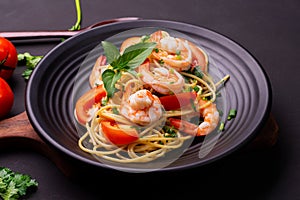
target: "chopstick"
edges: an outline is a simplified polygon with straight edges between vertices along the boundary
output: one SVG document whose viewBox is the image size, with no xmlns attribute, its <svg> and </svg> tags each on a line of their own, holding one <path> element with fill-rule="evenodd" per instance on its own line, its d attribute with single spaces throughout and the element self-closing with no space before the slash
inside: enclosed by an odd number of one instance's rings
<svg viewBox="0 0 300 200">
<path fill-rule="evenodd" d="M 120 17 L 122 18 L 117 18 L 100 21 L 77 31 L 65 30 L 61 30 L 31 31 L 20 31 L 4 32 L 0 32 L 0 36 L 4 37 L 11 40 L 31 40 L 47 38 L 66 38 L 71 37 L 81 32 L 97 27 L 107 24 L 115 23 L 118 22 L 129 21 L 138 20 L 142 18 L 136 17 Z"/>
</svg>

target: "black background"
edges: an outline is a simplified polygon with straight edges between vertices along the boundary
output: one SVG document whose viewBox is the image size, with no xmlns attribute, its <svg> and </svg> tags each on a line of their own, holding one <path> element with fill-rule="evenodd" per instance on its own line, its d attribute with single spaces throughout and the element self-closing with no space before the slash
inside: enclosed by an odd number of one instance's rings
<svg viewBox="0 0 300 200">
<path fill-rule="evenodd" d="M 61 199 L 65 200 L 74 199 L 104 199 L 104 197 L 120 198 L 160 198 L 167 197 L 207 199 L 221 198 L 242 199 L 300 199 L 299 185 L 300 181 L 300 127 L 299 122 L 300 106 L 299 82 L 300 64 L 300 22 L 300 0 L 257 1 L 231 0 L 217 0 L 209 1 L 195 0 L 175 1 L 169 0 L 153 1 L 145 0 L 135 1 L 131 0 L 87 1 L 82 1 L 82 28 L 98 21 L 112 18 L 133 16 L 145 19 L 162 19 L 183 22 L 204 27 L 225 35 L 246 48 L 260 63 L 270 78 L 272 89 L 272 113 L 275 117 L 280 128 L 278 142 L 271 148 L 249 152 L 240 152 L 210 165 L 184 172 L 162 174 L 158 176 L 136 175 L 102 174 L 100 170 L 97 175 L 92 176 L 87 173 L 86 179 L 75 180 L 67 176 L 58 169 L 56 165 L 40 153 L 25 148 L 7 148 L 0 151 L 0 165 L 8 167 L 19 172 L 29 174 L 39 182 L 38 190 L 31 194 L 28 199 Z M 76 22 L 75 0 L 10 0 L 0 2 L 0 31 L 43 30 L 58 30 L 70 28 Z M 13 116 L 24 111 L 24 91 L 26 83 L 20 76 L 25 67 L 19 66 L 10 82 L 16 96 L 14 106 L 9 116 Z M 19 53 L 29 52 L 34 55 L 44 55 L 55 46 L 58 42 L 38 42 L 34 43 L 14 42 Z"/>
</svg>

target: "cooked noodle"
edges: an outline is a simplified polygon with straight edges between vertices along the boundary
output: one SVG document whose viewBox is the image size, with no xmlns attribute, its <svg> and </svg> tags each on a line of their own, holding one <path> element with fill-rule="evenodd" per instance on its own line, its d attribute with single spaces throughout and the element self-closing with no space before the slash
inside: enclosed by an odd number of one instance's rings
<svg viewBox="0 0 300 200">
<path fill-rule="evenodd" d="M 85 124 L 87 132 L 83 135 L 82 135 L 78 142 L 80 149 L 91 154 L 107 160 L 121 163 L 144 162 L 148 162 L 164 156 L 169 151 L 180 148 L 185 141 L 189 140 L 194 136 L 185 133 L 172 127 L 168 124 L 168 119 L 171 117 L 183 117 L 195 114 L 195 108 L 191 107 L 184 108 L 177 110 L 165 110 L 159 119 L 145 126 L 137 126 L 137 124 L 120 114 L 120 109 L 122 105 L 122 98 L 127 87 L 131 87 L 132 91 L 136 91 L 146 89 L 155 94 L 156 92 L 147 84 L 142 81 L 140 77 L 127 72 L 122 72 L 121 78 L 116 84 L 117 91 L 116 95 L 108 100 L 105 105 L 102 105 L 93 116 L 91 120 Z M 200 99 L 206 99 L 206 104 L 195 104 L 197 110 L 203 109 L 216 101 L 217 95 L 217 88 L 230 77 L 226 76 L 217 82 L 215 84 L 214 82 L 207 72 L 203 72 L 201 78 L 187 71 L 179 71 L 180 75 L 186 79 L 183 89 L 187 91 L 193 88 L 198 88 L 196 94 L 196 102 Z M 137 127 L 139 137 L 137 140 L 125 145 L 115 145 L 104 136 L 100 121 L 109 120 L 113 121 L 117 124 L 122 124 Z M 166 127 L 173 130 L 172 135 L 166 131 Z M 154 64 L 160 66 L 157 60 L 153 60 Z"/>
</svg>

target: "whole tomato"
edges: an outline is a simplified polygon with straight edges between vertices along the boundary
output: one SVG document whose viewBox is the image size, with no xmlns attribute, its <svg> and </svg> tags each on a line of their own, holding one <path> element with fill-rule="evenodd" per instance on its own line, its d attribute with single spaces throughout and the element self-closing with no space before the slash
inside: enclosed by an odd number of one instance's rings
<svg viewBox="0 0 300 200">
<path fill-rule="evenodd" d="M 12 108 L 14 101 L 14 94 L 11 88 L 7 82 L 2 78 L 0 76 L 0 119 L 4 118 L 10 111 Z"/>
<path fill-rule="evenodd" d="M 17 55 L 17 51 L 15 47 L 12 43 L 12 42 L 7 39 L 3 37 L 0 37 L 0 77 L 4 78 L 2 79 L 8 80 L 12 75 L 17 65 L 18 61 Z"/>
</svg>

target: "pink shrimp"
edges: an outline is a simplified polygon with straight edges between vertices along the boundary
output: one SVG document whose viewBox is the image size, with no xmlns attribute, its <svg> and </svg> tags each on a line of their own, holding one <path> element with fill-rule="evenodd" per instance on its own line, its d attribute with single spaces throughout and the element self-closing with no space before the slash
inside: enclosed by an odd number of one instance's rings
<svg viewBox="0 0 300 200">
<path fill-rule="evenodd" d="M 182 38 L 175 38 L 170 36 L 167 32 L 159 30 L 155 32 L 150 35 L 150 41 L 157 42 L 157 50 L 152 52 L 152 56 L 154 59 L 162 61 L 173 68 L 178 71 L 188 70 L 191 67 L 200 66 L 202 71 L 206 72 L 208 65 L 208 57 L 205 51 L 201 48 L 193 43 Z"/>
<path fill-rule="evenodd" d="M 125 117 L 134 123 L 141 125 L 147 125 L 158 120 L 162 116 L 163 112 L 163 107 L 158 97 L 152 94 L 149 90 L 144 89 L 140 90 L 139 90 L 132 94 L 128 97 L 129 94 L 125 94 L 123 97 L 122 103 L 120 109 L 120 113 Z M 129 92 L 130 91 L 125 91 L 125 93 Z"/>
<path fill-rule="evenodd" d="M 187 40 L 183 40 L 178 38 L 171 37 L 167 32 L 163 31 L 159 31 L 152 33 L 150 37 L 150 40 L 156 42 L 157 44 L 157 50 L 152 52 L 152 54 L 153 58 L 163 62 L 178 71 L 188 70 L 189 69 L 192 62 L 192 53 Z"/>
<path fill-rule="evenodd" d="M 184 79 L 180 73 L 175 70 L 174 69 L 162 66 L 158 66 L 155 64 L 147 62 L 143 63 L 140 67 L 139 65 L 138 72 L 139 72 L 141 76 L 141 80 L 156 91 L 162 94 L 178 93 L 182 91 L 184 86 Z"/>
<path fill-rule="evenodd" d="M 203 118 L 205 120 L 198 125 L 198 126 L 194 124 L 187 121 L 175 118 L 169 118 L 169 121 L 171 125 L 180 130 L 191 135 L 196 136 L 203 136 L 208 134 L 215 130 L 219 122 L 219 113 L 217 109 L 217 107 L 215 103 L 210 103 L 209 105 L 201 109 L 200 110 L 200 114 Z M 201 104 L 207 103 L 205 101 L 201 100 L 200 101 Z"/>
</svg>

